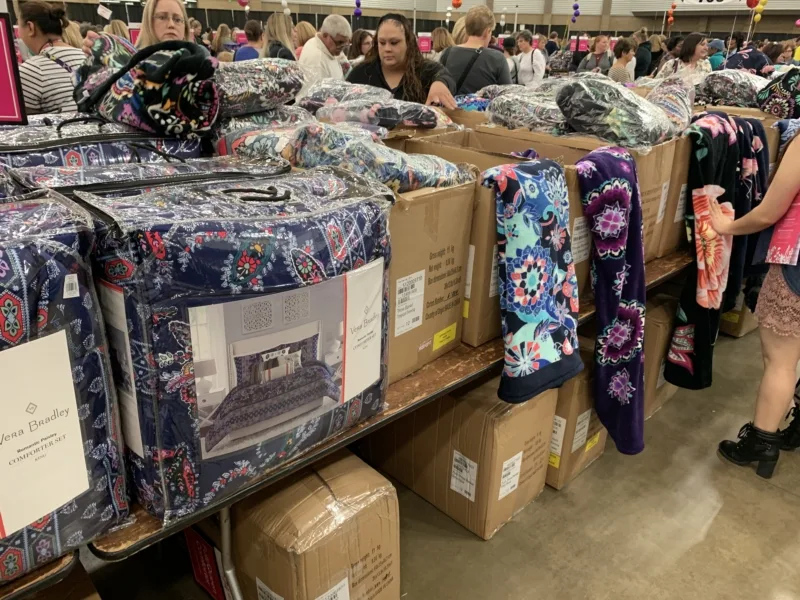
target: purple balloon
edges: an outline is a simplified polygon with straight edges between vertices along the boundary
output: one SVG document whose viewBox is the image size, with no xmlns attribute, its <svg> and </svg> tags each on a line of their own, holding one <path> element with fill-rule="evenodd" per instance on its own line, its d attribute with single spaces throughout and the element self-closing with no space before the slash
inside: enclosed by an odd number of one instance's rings
<svg viewBox="0 0 800 600">
<path fill-rule="evenodd" d="M 581 11 L 577 10 L 574 12 L 574 16 L 577 17 L 579 17 L 581 13 L 579 12 Z"/>
<path fill-rule="evenodd" d="M 579 9 L 579 5 L 576 1 L 576 3 L 574 3 L 572 7 L 574 10 L 578 10 Z"/>
<path fill-rule="evenodd" d="M 360 8 L 361 6 L 361 0 L 356 0 L 355 3 L 356 7 Z"/>
<path fill-rule="evenodd" d="M 360 8 L 356 8 L 353 13 L 354 16 L 357 17 L 361 17 L 362 13 L 361 9 Z"/>
<path fill-rule="evenodd" d="M 571 19 L 571 21 L 573 24 L 576 23 L 577 19 L 574 15 Z"/>
</svg>

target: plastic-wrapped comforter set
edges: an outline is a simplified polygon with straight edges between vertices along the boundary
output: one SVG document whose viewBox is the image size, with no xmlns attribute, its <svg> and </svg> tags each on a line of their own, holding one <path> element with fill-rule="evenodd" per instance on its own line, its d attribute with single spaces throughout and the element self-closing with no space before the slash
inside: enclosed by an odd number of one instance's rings
<svg viewBox="0 0 800 600">
<path fill-rule="evenodd" d="M 173 41 L 138 52 L 125 41 L 102 34 L 78 75 L 79 113 L 33 116 L 28 127 L 3 127 L 0 152 L 0 368 L 5 375 L 0 432 L 0 515 L 0 585 L 84 544 L 126 520 L 130 490 L 141 505 L 164 521 L 179 519 L 226 496 L 259 475 L 383 409 L 388 322 L 389 212 L 395 191 L 474 181 L 475 173 L 437 158 L 408 155 L 382 145 L 389 125 L 439 126 L 448 120 L 432 108 L 382 98 L 375 118 L 356 118 L 345 103 L 346 122 L 323 124 L 303 106 L 289 105 L 303 85 L 303 73 L 294 62 L 264 59 L 221 66 L 197 47 Z M 329 349 L 335 343 L 359 368 L 346 369 Z M 229 156 L 208 157 L 212 145 L 230 149 Z M 47 364 L 48 378 L 41 377 L 40 364 Z M 364 100 L 363 88 L 349 102 Z M 361 328 L 344 326 L 358 318 Z"/>
<path fill-rule="evenodd" d="M 89 254 L 94 242 L 93 220 L 88 212 L 53 191 L 43 190 L 0 202 L 0 370 L 3 374 L 0 462 L 3 484 L 0 493 L 0 583 L 15 579 L 33 569 L 90 541 L 127 517 L 128 506 L 119 422 L 105 330 L 98 306 Z"/>
</svg>

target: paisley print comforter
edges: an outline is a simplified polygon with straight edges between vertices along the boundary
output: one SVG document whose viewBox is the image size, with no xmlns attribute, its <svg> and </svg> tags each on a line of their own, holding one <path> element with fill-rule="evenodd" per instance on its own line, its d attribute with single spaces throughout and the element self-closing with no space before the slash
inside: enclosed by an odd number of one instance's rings
<svg viewBox="0 0 800 600">
<path fill-rule="evenodd" d="M 339 400 L 340 388 L 333 382 L 330 370 L 324 363 L 317 361 L 308 361 L 301 369 L 280 379 L 257 384 L 246 383 L 232 389 L 215 413 L 215 421 L 205 438 L 207 447 L 213 449 L 223 438 L 241 428 L 251 426 L 301 407 L 309 405 L 326 395 L 335 400 Z"/>
<path fill-rule="evenodd" d="M 139 503 L 167 523 L 188 515 L 231 494 L 252 479 L 382 409 L 386 380 L 385 366 L 380 366 L 378 379 L 361 392 L 281 434 L 237 450 L 209 456 L 202 448 L 201 429 L 207 426 L 198 406 L 190 312 L 196 307 L 231 306 L 235 300 L 268 298 L 275 293 L 308 288 L 382 260 L 387 270 L 390 256 L 388 214 L 393 196 L 387 187 L 338 168 L 320 168 L 260 180 L 166 187 L 131 198 L 105 198 L 78 192 L 80 198 L 98 212 L 96 266 L 123 306 L 129 342 L 131 380 L 125 392 L 135 398 L 140 436 L 126 435 L 129 461 Z M 383 294 L 376 300 L 380 303 L 382 352 L 387 351 L 388 291 L 384 280 Z"/>
<path fill-rule="evenodd" d="M 119 437 L 118 416 L 103 323 L 88 258 L 93 241 L 92 219 L 86 211 L 54 192 L 39 191 L 0 203 L 0 361 L 5 351 L 14 352 L 30 344 L 31 349 L 49 336 L 64 336 L 72 374 L 77 415 L 88 481 L 87 490 L 19 530 L 3 532 L 3 524 L 0 520 L 0 585 L 79 547 L 116 525 L 127 515 L 128 504 Z M 42 404 L 35 396 L 23 398 L 24 405 L 15 407 L 13 398 L 0 394 L 0 412 L 21 409 L 37 417 L 44 416 L 35 403 Z M 9 423 L 5 416 L 0 420 L 4 433 Z M 5 479 L 1 485 L 21 485 Z M 8 384 L 9 373 L 4 373 L 4 385 Z"/>
</svg>

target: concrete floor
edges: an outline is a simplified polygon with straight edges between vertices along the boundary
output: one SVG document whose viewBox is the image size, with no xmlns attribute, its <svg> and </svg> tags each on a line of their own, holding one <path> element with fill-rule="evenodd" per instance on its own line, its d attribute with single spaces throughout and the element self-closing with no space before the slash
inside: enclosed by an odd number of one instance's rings
<svg viewBox="0 0 800 600">
<path fill-rule="evenodd" d="M 609 447 L 606 454 L 561 492 L 548 489 L 489 542 L 483 542 L 408 490 L 400 486 L 402 600 L 535 600 L 719 599 L 800 600 L 800 453 L 782 455 L 775 477 L 770 482 L 756 477 L 753 471 L 722 464 L 715 453 L 718 441 L 733 436 L 750 417 L 761 370 L 758 336 L 753 334 L 741 340 L 721 338 L 717 351 L 714 389 L 698 392 L 681 391 L 646 424 L 647 450 L 637 457 L 625 457 Z M 192 580 L 180 537 L 120 565 L 88 564 L 102 597 L 118 600 L 199 600 L 208 598 Z"/>
</svg>

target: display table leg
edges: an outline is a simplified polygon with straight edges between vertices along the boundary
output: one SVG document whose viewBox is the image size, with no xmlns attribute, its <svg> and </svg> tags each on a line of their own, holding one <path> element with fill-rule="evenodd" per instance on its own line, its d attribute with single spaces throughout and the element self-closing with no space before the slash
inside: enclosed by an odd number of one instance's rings
<svg viewBox="0 0 800 600">
<path fill-rule="evenodd" d="M 229 585 L 233 600 L 243 600 L 243 598 L 238 581 L 233 563 L 232 554 L 232 538 L 230 508 L 223 508 L 220 512 L 220 522 L 222 545 L 222 562 L 224 575 Z"/>
</svg>

